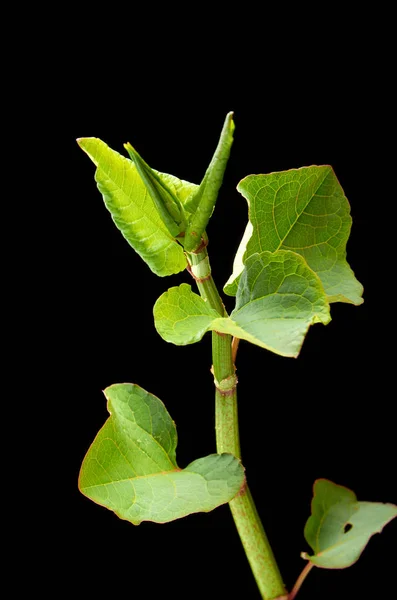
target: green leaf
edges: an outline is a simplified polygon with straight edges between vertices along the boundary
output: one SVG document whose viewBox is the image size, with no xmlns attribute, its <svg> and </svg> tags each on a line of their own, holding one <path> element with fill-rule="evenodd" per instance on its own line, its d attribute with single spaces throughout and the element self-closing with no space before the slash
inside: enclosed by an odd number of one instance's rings
<svg viewBox="0 0 397 600">
<path fill-rule="evenodd" d="M 105 390 L 110 416 L 96 437 L 82 464 L 79 480 L 79 488 L 82 493 L 95 502 L 113 511 L 121 518 L 136 524 L 146 521 L 162 523 L 177 519 L 196 512 L 207 512 L 229 501 L 239 492 L 245 481 L 244 470 L 239 460 L 229 454 L 212 455 L 196 460 L 182 470 L 177 466 L 175 454 L 177 438 L 175 425 L 161 401 L 135 384 L 115 384 Z"/>
<path fill-rule="evenodd" d="M 191 290 L 191 286 L 184 283 L 179 286 L 171 288 L 160 296 L 156 302 L 153 310 L 156 329 L 162 338 L 177 345 L 186 345 L 200 341 L 205 333 L 211 329 L 212 324 L 219 316 L 218 312 L 210 307 L 202 298 Z"/>
<path fill-rule="evenodd" d="M 191 252 L 195 251 L 201 243 L 201 239 L 209 220 L 212 215 L 229 157 L 233 140 L 234 124 L 232 111 L 226 117 L 219 141 L 211 162 L 197 191 L 190 198 L 186 205 L 186 209 L 191 213 L 184 240 L 184 244 L 186 251 Z"/>
<path fill-rule="evenodd" d="M 162 173 L 153 169 L 152 169 L 160 178 L 177 199 L 182 203 L 183 208 L 185 212 L 189 213 L 188 206 L 189 200 L 195 193 L 199 187 L 198 185 L 180 179 L 172 175 L 166 173 Z"/>
<path fill-rule="evenodd" d="M 175 237 L 185 229 L 182 206 L 178 199 L 173 192 L 154 170 L 150 168 L 134 148 L 128 143 L 124 145 L 136 167 L 146 188 L 150 195 L 164 223 L 172 236 Z"/>
<path fill-rule="evenodd" d="M 297 357 L 310 324 L 321 322 L 326 324 L 330 321 L 329 306 L 320 281 L 316 274 L 308 268 L 303 258 L 295 253 L 287 251 L 279 251 L 275 253 L 266 252 L 252 255 L 246 262 L 245 268 L 240 278 L 236 301 L 236 307 L 228 318 L 220 318 L 217 312 L 209 307 L 187 284 L 171 288 L 158 299 L 154 307 L 155 326 L 160 335 L 167 341 L 179 345 L 189 344 L 200 340 L 207 331 L 214 330 L 244 339 L 283 356 Z"/>
<path fill-rule="evenodd" d="M 237 291 L 237 280 L 242 270 L 243 262 L 254 253 L 265 251 L 274 252 L 281 249 L 294 251 L 303 256 L 310 268 L 318 274 L 330 302 L 338 301 L 352 303 L 357 305 L 362 303 L 362 286 L 356 279 L 346 260 L 346 244 L 350 233 L 351 225 L 350 206 L 332 168 L 328 166 L 312 166 L 265 175 L 251 175 L 245 178 L 239 183 L 237 188 L 247 200 L 249 208 L 249 222 L 235 260 L 233 272 L 224 289 L 227 294 L 235 295 Z"/>
<path fill-rule="evenodd" d="M 105 143 L 96 138 L 82 138 L 77 141 L 81 147 L 88 155 L 97 167 L 95 178 L 100 191 L 116 225 L 129 243 L 143 259 L 154 273 L 161 276 L 170 275 L 179 272 L 185 268 L 187 263 L 182 247 L 173 237 L 164 223 L 133 162 L 109 148 Z M 193 193 L 197 186 L 182 181 L 169 175 L 156 172 L 157 176 L 168 186 L 182 203 Z"/>
<path fill-rule="evenodd" d="M 275 253 L 265 252 L 254 254 L 246 261 L 246 265 L 240 279 L 236 300 L 236 306 L 230 316 L 233 326 L 224 329 L 225 332 L 254 343 L 280 355 L 294 357 L 298 355 L 310 325 L 317 323 L 327 324 L 331 320 L 328 302 L 319 278 L 307 265 L 302 257 L 293 252 L 281 250 Z"/>
<path fill-rule="evenodd" d="M 318 479 L 314 485 L 314 494 L 312 502 L 312 514 L 307 521 L 304 532 L 305 539 L 314 551 L 314 555 L 310 556 L 306 553 L 302 553 L 302 557 L 307 559 L 318 567 L 331 569 L 348 567 L 357 561 L 372 535 L 380 533 L 385 525 L 397 516 L 397 505 L 369 502 L 358 502 L 355 494 L 350 490 L 325 479 Z"/>
</svg>

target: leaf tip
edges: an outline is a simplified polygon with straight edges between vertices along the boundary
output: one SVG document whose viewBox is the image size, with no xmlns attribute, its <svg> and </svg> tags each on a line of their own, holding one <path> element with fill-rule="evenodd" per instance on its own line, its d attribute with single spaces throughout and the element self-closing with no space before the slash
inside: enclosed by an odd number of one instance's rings
<svg viewBox="0 0 397 600">
<path fill-rule="evenodd" d="M 233 124 L 234 126 L 234 111 L 229 111 L 226 116 L 226 122 L 229 124 Z"/>
<path fill-rule="evenodd" d="M 326 478 L 319 478 L 315 480 L 313 484 L 313 491 L 315 491 L 317 485 L 321 485 L 323 483 L 334 483 L 330 480 Z"/>
<path fill-rule="evenodd" d="M 397 505 L 396 505 L 392 503 L 384 503 L 385 505 L 386 506 L 392 510 L 392 515 L 391 520 L 397 517 Z"/>
<path fill-rule="evenodd" d="M 77 144 L 81 147 L 83 147 L 89 142 L 96 139 L 95 137 L 79 137 L 81 138 L 76 138 L 76 140 Z"/>
<path fill-rule="evenodd" d="M 93 162 L 97 165 L 97 163 L 94 158 L 91 152 L 92 146 L 93 148 L 92 143 L 98 141 L 97 138 L 93 137 L 81 137 L 76 139 L 76 141 L 80 148 L 90 157 Z"/>
<path fill-rule="evenodd" d="M 78 138 L 77 137 L 76 141 L 80 148 L 82 148 L 84 150 L 85 143 L 88 138 L 82 137 Z"/>
<path fill-rule="evenodd" d="M 245 197 L 249 206 L 249 201 L 244 194 L 245 185 L 250 179 L 251 178 L 256 176 L 254 175 L 247 175 L 239 181 L 236 187 L 236 190 Z"/>
<path fill-rule="evenodd" d="M 316 489 L 318 489 L 318 487 L 322 485 L 326 485 L 331 486 L 335 488 L 339 488 L 341 490 L 349 490 L 347 491 L 352 492 L 352 490 L 351 490 L 345 486 L 343 486 L 339 484 L 337 484 L 330 480 L 326 478 L 319 478 L 314 481 L 313 488 L 313 492 L 316 493 Z"/>
<path fill-rule="evenodd" d="M 136 159 L 137 155 L 139 156 L 137 152 L 130 142 L 127 142 L 123 144 L 124 149 L 128 152 L 130 158 L 136 165 Z"/>
<path fill-rule="evenodd" d="M 223 128 L 223 132 L 229 132 L 229 134 L 231 134 L 233 140 L 233 136 L 235 128 L 234 120 L 233 119 L 234 115 L 234 111 L 229 111 L 231 112 L 228 112 L 225 119 Z"/>
</svg>

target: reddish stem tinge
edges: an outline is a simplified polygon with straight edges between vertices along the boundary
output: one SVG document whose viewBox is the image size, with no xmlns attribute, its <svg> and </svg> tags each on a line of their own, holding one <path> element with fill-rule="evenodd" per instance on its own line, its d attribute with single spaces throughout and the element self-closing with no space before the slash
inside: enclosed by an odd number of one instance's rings
<svg viewBox="0 0 397 600">
<path fill-rule="evenodd" d="M 233 337 L 232 340 L 232 358 L 234 365 L 236 361 L 237 352 L 240 339 L 236 337 Z"/>
<path fill-rule="evenodd" d="M 314 565 L 313 563 L 309 562 L 308 562 L 304 568 L 302 572 L 298 578 L 292 590 L 288 596 L 288 600 L 294 600 L 303 582 Z"/>
</svg>

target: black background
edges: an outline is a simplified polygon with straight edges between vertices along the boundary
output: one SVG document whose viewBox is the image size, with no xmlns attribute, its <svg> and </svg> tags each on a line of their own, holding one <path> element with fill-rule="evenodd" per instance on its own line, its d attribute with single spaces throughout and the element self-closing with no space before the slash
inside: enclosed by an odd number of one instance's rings
<svg viewBox="0 0 397 600">
<path fill-rule="evenodd" d="M 231 53 L 213 35 L 211 50 L 197 60 L 179 45 L 164 56 L 161 44 L 152 60 L 128 47 L 110 48 L 106 68 L 99 65 L 106 52 L 105 37 L 96 31 L 92 47 L 103 45 L 102 53 L 86 51 L 62 58 L 65 77 L 60 87 L 63 100 L 64 147 L 68 160 L 62 171 L 66 197 L 67 251 L 64 255 L 64 287 L 60 319 L 64 327 L 64 377 L 70 400 L 63 408 L 64 440 L 58 442 L 67 475 L 62 486 L 63 520 L 56 540 L 62 559 L 56 562 L 62 590 L 91 596 L 113 595 L 154 598 L 260 598 L 227 506 L 164 525 L 145 523 L 135 527 L 86 499 L 76 490 L 80 462 L 107 416 L 103 388 L 115 382 L 134 382 L 163 399 L 178 428 L 178 463 L 182 466 L 215 450 L 213 391 L 209 334 L 201 343 L 183 348 L 164 343 L 154 329 L 152 313 L 153 302 L 169 287 L 191 280 L 187 272 L 167 278 L 157 278 L 127 244 L 113 224 L 93 181 L 94 166 L 76 144 L 75 138 L 95 135 L 123 154 L 123 143 L 129 140 L 152 167 L 198 184 L 211 158 L 227 111 L 235 111 L 235 143 L 214 214 L 208 228 L 210 258 L 215 281 L 220 288 L 230 275 L 233 258 L 247 220 L 246 202 L 235 190 L 238 181 L 249 173 L 264 173 L 316 164 L 332 164 L 352 207 L 353 227 L 348 247 L 348 260 L 365 289 L 365 302 L 360 308 L 345 304 L 332 305 L 332 322 L 326 327 L 315 325 L 309 332 L 298 360 L 283 358 L 242 341 L 237 362 L 242 454 L 248 481 L 286 583 L 290 589 L 304 565 L 299 552 L 309 550 L 302 534 L 310 509 L 312 483 L 322 476 L 353 489 L 360 500 L 397 501 L 395 474 L 394 421 L 391 416 L 390 365 L 383 353 L 385 332 L 379 327 L 379 312 L 383 310 L 373 250 L 378 228 L 371 207 L 377 196 L 378 177 L 370 166 L 377 157 L 377 119 L 380 109 L 368 95 L 368 89 L 379 84 L 377 72 L 369 70 L 368 46 L 362 46 L 361 59 L 353 52 L 337 59 L 324 38 L 318 37 L 315 53 L 309 46 L 296 58 L 293 43 L 285 60 L 273 49 L 237 41 Z M 299 595 L 304 599 L 386 597 L 392 585 L 396 528 L 394 523 L 372 539 L 356 566 L 341 571 L 313 570 Z M 234 299 L 226 297 L 226 307 L 231 311 Z"/>
</svg>

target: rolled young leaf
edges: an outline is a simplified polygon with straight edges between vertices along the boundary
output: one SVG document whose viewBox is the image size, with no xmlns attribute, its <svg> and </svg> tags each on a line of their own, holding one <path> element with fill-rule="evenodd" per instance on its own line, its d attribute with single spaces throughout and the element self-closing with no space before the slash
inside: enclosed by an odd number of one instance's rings
<svg viewBox="0 0 397 600">
<path fill-rule="evenodd" d="M 80 146 L 88 155 L 97 167 L 95 177 L 99 190 L 103 196 L 105 204 L 118 228 L 129 243 L 143 259 L 154 273 L 161 276 L 170 275 L 182 271 L 186 266 L 187 262 L 181 245 L 176 241 L 163 221 L 161 216 L 133 162 L 109 148 L 104 142 L 96 138 L 82 138 L 78 140 Z M 157 176 L 178 199 L 183 204 L 198 187 L 193 184 L 182 181 L 170 175 L 156 172 Z"/>
<path fill-rule="evenodd" d="M 306 553 L 302 553 L 302 557 L 307 559 L 319 568 L 347 568 L 357 561 L 372 535 L 380 533 L 385 525 L 397 516 L 397 506 L 388 503 L 366 502 L 358 502 L 355 494 L 351 490 L 325 479 L 318 479 L 314 485 L 314 493 L 312 503 L 312 513 L 305 526 L 304 535 L 306 540 L 314 552 L 311 556 Z"/>
<path fill-rule="evenodd" d="M 303 256 L 310 268 L 319 275 L 330 303 L 338 301 L 352 303 L 357 305 L 362 303 L 362 286 L 355 277 L 346 260 L 346 245 L 350 232 L 352 220 L 350 214 L 350 207 L 342 188 L 332 168 L 326 165 L 306 167 L 262 175 L 250 175 L 238 183 L 237 189 L 246 198 L 249 208 L 249 222 L 236 256 L 233 272 L 223 290 L 230 295 L 235 295 L 237 291 L 238 279 L 243 269 L 244 262 L 254 253 L 265 251 L 274 252 L 281 249 L 290 250 Z"/>
<path fill-rule="evenodd" d="M 232 111 L 226 117 L 219 141 L 211 162 L 201 183 L 198 189 L 190 198 L 186 205 L 186 209 L 191 213 L 184 240 L 184 246 L 187 252 L 193 252 L 198 248 L 201 243 L 201 239 L 213 211 L 229 157 L 233 140 L 234 124 Z"/>
<path fill-rule="evenodd" d="M 244 339 L 283 356 L 294 357 L 298 355 L 307 331 L 311 324 L 321 322 L 326 325 L 330 320 L 329 305 L 319 278 L 306 264 L 303 258 L 294 252 L 279 251 L 275 253 L 266 252 L 252 255 L 246 262 L 245 268 L 239 282 L 235 308 L 229 318 L 220 318 L 217 312 L 209 307 L 187 284 L 171 288 L 158 299 L 154 307 L 155 326 L 160 335 L 167 341 L 180 345 L 190 344 L 200 340 L 207 331 L 214 330 Z"/>
<path fill-rule="evenodd" d="M 183 469 L 179 468 L 176 461 L 177 435 L 175 425 L 163 404 L 158 398 L 134 384 L 115 384 L 105 390 L 110 416 L 96 437 L 82 464 L 79 480 L 79 488 L 82 493 L 95 502 L 113 511 L 121 518 L 136 524 L 146 521 L 165 523 L 196 512 L 207 512 L 229 501 L 239 492 L 245 481 L 244 470 L 239 460 L 229 454 L 215 454 L 196 460 Z"/>
<path fill-rule="evenodd" d="M 135 165 L 163 221 L 172 236 L 175 237 L 185 230 L 182 205 L 172 191 L 154 170 L 150 168 L 131 145 L 128 143 L 124 145 Z"/>
</svg>

